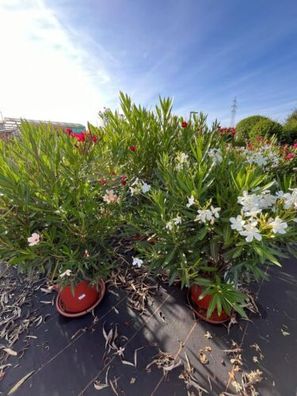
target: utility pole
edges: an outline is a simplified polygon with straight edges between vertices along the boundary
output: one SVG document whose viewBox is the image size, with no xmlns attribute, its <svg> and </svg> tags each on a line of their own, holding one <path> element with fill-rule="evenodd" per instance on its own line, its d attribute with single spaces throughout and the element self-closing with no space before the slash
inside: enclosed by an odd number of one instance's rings
<svg viewBox="0 0 297 396">
<path fill-rule="evenodd" d="M 234 127 L 235 126 L 235 122 L 236 112 L 238 107 L 237 100 L 237 99 L 236 96 L 233 100 L 233 102 L 231 108 L 231 123 L 230 127 Z"/>
</svg>

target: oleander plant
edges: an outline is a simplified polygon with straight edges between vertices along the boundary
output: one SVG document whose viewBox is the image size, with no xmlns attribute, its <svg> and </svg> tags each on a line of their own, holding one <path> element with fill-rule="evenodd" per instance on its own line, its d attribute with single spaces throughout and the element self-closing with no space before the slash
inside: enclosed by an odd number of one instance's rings
<svg viewBox="0 0 297 396">
<path fill-rule="evenodd" d="M 216 308 L 219 316 L 222 310 L 228 314 L 234 310 L 245 316 L 244 308 L 249 298 L 242 289 L 249 282 L 264 277 L 267 263 L 280 266 L 279 260 L 296 240 L 297 191 L 293 176 L 277 181 L 257 163 L 243 160 L 242 154 L 229 145 L 214 132 L 198 134 L 187 153 L 180 153 L 176 156 L 164 155 L 159 163 L 159 179 L 149 193 L 149 202 L 139 210 L 139 215 L 135 219 L 135 226 L 147 235 L 147 241 L 138 243 L 139 259 L 147 262 L 152 270 L 158 273 L 166 271 L 171 282 L 180 279 L 182 287 L 198 284 L 204 288 L 202 296 L 213 295 L 212 301 L 207 312 L 208 318 Z"/>
<path fill-rule="evenodd" d="M 114 244 L 119 236 L 122 222 L 122 206 L 127 194 L 124 179 L 120 176 L 115 176 L 108 171 L 105 162 L 101 160 L 101 149 L 97 140 L 100 137 L 84 132 L 76 135 L 69 131 L 56 130 L 47 125 L 36 126 L 23 122 L 19 136 L 7 142 L 1 142 L 0 173 L 0 209 L 1 213 L 0 234 L 0 257 L 13 265 L 19 265 L 24 269 L 48 273 L 51 279 L 60 284 L 76 283 L 83 279 L 95 280 L 99 277 L 106 277 L 114 264 Z"/>
</svg>

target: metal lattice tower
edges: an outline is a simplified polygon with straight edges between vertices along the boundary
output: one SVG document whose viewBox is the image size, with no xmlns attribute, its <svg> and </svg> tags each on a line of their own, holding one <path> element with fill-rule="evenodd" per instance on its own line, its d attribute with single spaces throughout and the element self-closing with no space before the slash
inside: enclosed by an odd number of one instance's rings
<svg viewBox="0 0 297 396">
<path fill-rule="evenodd" d="M 234 127 L 235 125 L 235 121 L 236 113 L 238 106 L 237 102 L 237 98 L 235 97 L 233 100 L 233 102 L 231 108 L 231 123 L 230 127 Z"/>
</svg>

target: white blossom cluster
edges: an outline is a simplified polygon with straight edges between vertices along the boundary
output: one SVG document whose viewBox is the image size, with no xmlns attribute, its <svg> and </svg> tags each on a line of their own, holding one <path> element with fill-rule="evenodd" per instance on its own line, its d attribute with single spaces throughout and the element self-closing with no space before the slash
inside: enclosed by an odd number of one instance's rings
<svg viewBox="0 0 297 396">
<path fill-rule="evenodd" d="M 208 150 L 208 155 L 213 161 L 216 165 L 217 165 L 221 163 L 223 159 L 222 154 L 220 149 L 213 148 Z"/>
<path fill-rule="evenodd" d="M 150 185 L 143 181 L 137 178 L 136 179 L 129 188 L 131 195 L 134 196 L 138 195 L 142 193 L 144 194 L 150 191 L 151 187 Z"/>
<path fill-rule="evenodd" d="M 281 191 L 278 192 L 278 198 L 282 199 L 284 203 L 284 208 L 287 209 L 293 209 L 297 210 L 297 188 L 295 188 L 291 190 L 293 192 L 289 193 L 284 193 Z"/>
<path fill-rule="evenodd" d="M 132 266 L 139 268 L 142 266 L 143 262 L 143 260 L 139 258 L 135 257 L 132 257 Z"/>
<path fill-rule="evenodd" d="M 183 152 L 178 152 L 175 158 L 175 166 L 177 170 L 180 170 L 184 168 L 184 167 L 189 165 L 189 158 L 188 154 L 187 154 Z"/>
<path fill-rule="evenodd" d="M 197 215 L 194 221 L 199 222 L 204 224 L 208 223 L 212 224 L 220 217 L 219 213 L 221 210 L 221 208 L 212 206 L 209 207 L 211 208 L 205 209 L 201 209 L 197 210 Z M 189 208 L 195 204 L 195 199 L 193 195 L 191 195 L 191 196 L 186 199 L 188 199 L 188 203 L 186 205 L 187 208 Z"/>
<path fill-rule="evenodd" d="M 221 209 L 222 208 L 210 206 L 210 208 L 208 209 L 197 210 L 198 215 L 196 217 L 194 221 L 196 221 L 204 224 L 209 222 L 210 224 L 214 224 L 215 221 L 220 217 L 219 213 Z"/>
<path fill-rule="evenodd" d="M 250 150 L 246 148 L 242 149 L 242 151 L 246 157 L 246 161 L 250 164 L 255 164 L 263 168 L 270 167 L 274 168 L 278 167 L 280 162 L 280 158 L 271 145 L 266 144 L 266 145 L 261 146 L 259 149 L 255 150 Z"/>
<path fill-rule="evenodd" d="M 285 193 L 279 190 L 275 195 L 271 194 L 269 190 L 266 190 L 259 194 L 254 193 L 250 194 L 244 191 L 243 195 L 238 197 L 238 202 L 242 207 L 241 214 L 236 217 L 230 217 L 231 228 L 237 231 L 240 235 L 244 236 L 247 242 L 251 242 L 255 239 L 259 241 L 262 240 L 262 235 L 259 226 L 259 217 L 264 209 L 269 209 L 273 212 L 275 212 L 277 204 L 283 204 L 284 209 L 290 209 L 297 210 L 297 188 L 290 191 L 292 192 Z M 273 234 L 285 234 L 288 227 L 288 224 L 278 216 L 274 218 L 269 218 L 267 224 L 268 227 L 270 227 Z"/>
<path fill-rule="evenodd" d="M 182 223 L 182 219 L 180 215 L 176 215 L 178 216 L 176 217 L 171 220 L 167 222 L 165 227 L 168 231 L 172 231 L 176 225 L 177 226 L 180 225 Z"/>
</svg>

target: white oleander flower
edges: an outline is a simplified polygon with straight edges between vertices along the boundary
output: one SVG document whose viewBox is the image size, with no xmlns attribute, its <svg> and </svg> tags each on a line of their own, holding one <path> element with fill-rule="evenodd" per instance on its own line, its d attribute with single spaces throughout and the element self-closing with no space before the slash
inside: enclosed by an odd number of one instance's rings
<svg viewBox="0 0 297 396">
<path fill-rule="evenodd" d="M 188 197 L 188 203 L 186 205 L 187 208 L 189 208 L 193 205 L 195 204 L 195 199 L 192 194 L 191 197 Z"/>
<path fill-rule="evenodd" d="M 166 229 L 170 231 L 172 231 L 174 227 L 174 225 L 173 221 L 168 221 L 165 226 Z"/>
<path fill-rule="evenodd" d="M 177 217 L 173 219 L 174 224 L 177 225 L 181 224 L 182 223 L 182 219 L 180 215 L 177 216 Z"/>
<path fill-rule="evenodd" d="M 244 193 L 243 191 L 243 195 L 238 197 L 238 203 L 242 205 L 242 209 L 244 213 L 245 216 L 254 217 L 256 217 L 260 212 L 261 214 L 261 207 L 260 203 L 261 203 L 259 196 L 255 194 L 249 194 L 245 191 Z"/>
<path fill-rule="evenodd" d="M 199 221 L 197 222 L 205 223 L 210 222 L 210 224 L 214 224 L 215 221 L 218 217 L 219 219 L 219 210 L 220 212 L 221 208 L 215 208 L 212 206 L 211 205 L 210 209 L 199 210 L 197 211 L 198 215 L 196 217 L 194 221 Z"/>
<path fill-rule="evenodd" d="M 221 208 L 217 207 L 216 208 L 212 206 L 211 205 L 210 209 L 212 213 L 215 218 L 219 218 L 220 217 L 219 213 L 221 210 Z"/>
<path fill-rule="evenodd" d="M 183 152 L 178 152 L 175 159 L 176 164 L 176 168 L 177 170 L 181 170 L 184 166 L 188 165 L 189 161 L 189 155 Z"/>
<path fill-rule="evenodd" d="M 71 276 L 72 272 L 70 269 L 67 269 L 67 270 L 60 274 L 59 276 L 60 278 L 64 278 L 65 276 L 67 277 Z"/>
<path fill-rule="evenodd" d="M 144 182 L 142 182 L 142 186 L 141 188 L 143 193 L 146 193 L 150 191 L 151 187 L 150 185 Z"/>
<path fill-rule="evenodd" d="M 251 221 L 253 222 L 246 223 L 243 228 L 243 231 L 240 231 L 239 234 L 246 237 L 247 238 L 245 238 L 247 242 L 252 242 L 254 238 L 255 239 L 259 241 L 262 240 L 262 235 L 261 235 L 259 230 L 257 227 L 257 221 Z"/>
<path fill-rule="evenodd" d="M 200 222 L 205 223 L 212 220 L 213 218 L 212 212 L 208 209 L 204 210 L 199 210 L 197 211 L 198 215 L 196 216 L 195 221 L 199 221 Z"/>
<path fill-rule="evenodd" d="M 277 198 L 276 196 L 271 194 L 269 190 L 264 190 L 260 196 L 260 200 L 259 205 L 261 208 L 262 209 L 267 209 L 272 207 L 276 202 Z"/>
<path fill-rule="evenodd" d="M 133 261 L 132 260 L 132 265 L 139 268 L 142 266 L 143 262 L 143 260 L 135 257 L 132 257 Z"/>
<path fill-rule="evenodd" d="M 167 225 L 164 227 L 170 231 L 172 231 L 175 225 L 176 226 L 177 226 L 182 223 L 182 219 L 181 216 L 178 215 L 178 216 L 174 218 L 165 224 Z"/>
<path fill-rule="evenodd" d="M 40 235 L 37 233 L 32 233 L 31 237 L 28 237 L 27 239 L 29 247 L 30 246 L 34 246 L 38 244 L 39 244 L 40 240 Z"/>
<path fill-rule="evenodd" d="M 244 227 L 245 222 L 240 214 L 236 218 L 232 217 L 229 219 L 231 224 L 231 229 L 235 230 L 239 232 L 243 230 L 243 225 Z"/>
<path fill-rule="evenodd" d="M 268 224 L 272 227 L 272 232 L 275 234 L 285 234 L 286 232 L 287 227 L 288 229 L 288 224 L 281 219 L 281 218 L 277 216 L 275 219 L 269 219 L 269 220 Z"/>
<path fill-rule="evenodd" d="M 223 159 L 222 154 L 220 149 L 213 148 L 208 150 L 208 156 L 213 160 L 215 164 L 219 164 L 221 163 Z"/>
<path fill-rule="evenodd" d="M 139 195 L 141 193 L 142 189 L 141 183 L 139 179 L 137 177 L 135 180 L 129 188 L 130 192 L 132 196 Z"/>
<path fill-rule="evenodd" d="M 141 193 L 145 194 L 146 193 L 150 191 L 151 187 L 150 185 L 143 181 L 136 178 L 129 189 L 132 196 L 138 195 Z"/>
<path fill-rule="evenodd" d="M 280 190 L 281 191 L 277 191 L 275 195 L 277 198 L 282 198 L 284 196 L 284 192 Z"/>
<path fill-rule="evenodd" d="M 284 201 L 284 208 L 287 209 L 297 209 L 297 188 L 294 189 L 293 188 L 291 193 L 285 193 L 282 197 L 282 198 Z"/>
</svg>

